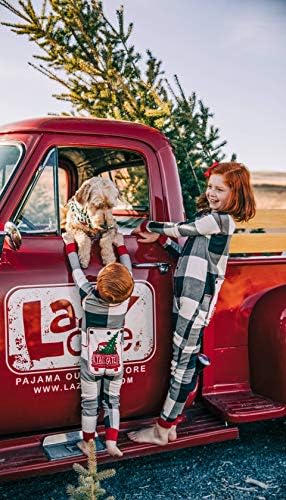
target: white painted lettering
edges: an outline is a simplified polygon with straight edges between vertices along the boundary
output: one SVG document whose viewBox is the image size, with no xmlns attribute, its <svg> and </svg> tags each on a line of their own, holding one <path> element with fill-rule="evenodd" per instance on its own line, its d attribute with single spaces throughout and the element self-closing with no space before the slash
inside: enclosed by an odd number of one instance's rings
<svg viewBox="0 0 286 500">
<path fill-rule="evenodd" d="M 130 384 L 134 382 L 134 380 L 132 376 L 130 377 L 126 377 L 128 378 L 123 377 L 122 382 L 122 384 L 127 384 L 125 383 Z"/>
<path fill-rule="evenodd" d="M 129 366 L 126 366 L 125 368 L 125 372 L 126 374 L 145 373 L 146 371 L 146 365 L 133 365 Z"/>
</svg>

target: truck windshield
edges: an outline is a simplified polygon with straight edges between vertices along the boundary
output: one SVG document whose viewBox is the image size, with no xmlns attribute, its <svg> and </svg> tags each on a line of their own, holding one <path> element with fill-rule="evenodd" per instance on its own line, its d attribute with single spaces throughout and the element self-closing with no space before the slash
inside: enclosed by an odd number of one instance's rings
<svg viewBox="0 0 286 500">
<path fill-rule="evenodd" d="M 23 148 L 21 144 L 15 143 L 14 144 L 8 143 L 10 144 L 4 143 L 6 144 L 0 144 L 0 200 L 2 195 L 18 164 L 22 156 Z"/>
</svg>

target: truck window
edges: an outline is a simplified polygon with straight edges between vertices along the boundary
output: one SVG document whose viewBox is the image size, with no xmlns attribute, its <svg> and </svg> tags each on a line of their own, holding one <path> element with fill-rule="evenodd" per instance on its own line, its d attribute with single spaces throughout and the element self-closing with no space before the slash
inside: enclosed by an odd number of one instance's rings
<svg viewBox="0 0 286 500">
<path fill-rule="evenodd" d="M 23 147 L 20 143 L 9 144 L 5 144 L 1 143 L 0 146 L 0 197 L 3 192 L 14 172 L 21 158 L 23 151 Z"/>
<path fill-rule="evenodd" d="M 136 152 L 109 148 L 59 148 L 58 152 L 59 158 L 59 166 L 65 166 L 69 165 L 70 175 L 70 180 L 74 185 L 72 190 L 67 190 L 73 194 L 77 190 L 84 181 L 94 176 L 100 175 L 105 178 L 110 178 L 116 185 L 120 193 L 120 198 L 116 207 L 114 207 L 113 212 L 121 231 L 125 234 L 130 234 L 133 228 L 137 226 L 139 222 L 148 217 L 149 213 L 149 192 L 147 171 L 144 159 L 141 155 Z M 66 189 L 66 184 L 60 182 L 60 196 L 62 201 L 65 197 L 61 192 L 63 188 Z M 64 228 L 64 220 L 63 211 L 61 211 L 61 227 Z"/>
<path fill-rule="evenodd" d="M 58 219 L 57 183 L 57 171 L 56 150 L 52 150 L 37 171 L 31 184 L 24 198 L 16 216 L 16 223 L 19 229 L 23 233 L 54 233 L 58 231 Z"/>
</svg>

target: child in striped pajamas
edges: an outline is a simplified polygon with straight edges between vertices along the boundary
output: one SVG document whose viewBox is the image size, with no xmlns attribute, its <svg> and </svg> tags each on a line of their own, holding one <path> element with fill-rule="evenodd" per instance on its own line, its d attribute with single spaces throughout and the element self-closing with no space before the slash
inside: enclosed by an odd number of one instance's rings
<svg viewBox="0 0 286 500">
<path fill-rule="evenodd" d="M 88 441 L 95 438 L 98 413 L 101 402 L 104 410 L 104 421 L 106 432 L 106 447 L 109 454 L 113 456 L 123 456 L 117 445 L 117 440 L 120 420 L 119 409 L 119 398 L 123 375 L 123 366 L 122 362 L 124 323 L 129 301 L 134 285 L 130 258 L 124 245 L 124 240 L 121 234 L 116 235 L 114 243 L 117 247 L 120 263 L 114 263 L 107 265 L 99 272 L 96 286 L 89 282 L 81 269 L 75 243 L 71 233 L 64 233 L 62 236 L 65 243 L 65 247 L 72 271 L 73 279 L 79 292 L 82 303 L 83 313 L 81 332 L 81 397 L 83 441 L 77 443 L 82 452 L 88 456 Z"/>
<path fill-rule="evenodd" d="M 173 314 L 174 325 L 173 340 L 173 357 L 171 365 L 171 377 L 169 389 L 162 411 L 156 424 L 152 427 L 129 433 L 129 438 L 137 442 L 164 445 L 177 438 L 176 429 L 178 417 L 182 414 L 189 392 L 194 389 L 197 379 L 197 361 L 200 350 L 204 328 L 208 325 L 216 304 L 221 286 L 224 281 L 229 251 L 230 240 L 235 228 L 235 221 L 247 221 L 255 215 L 255 203 L 248 170 L 244 165 L 234 162 L 219 163 L 215 162 L 205 173 L 208 180 L 206 192 L 197 200 L 199 212 L 193 222 L 189 221 L 178 223 L 162 223 L 153 221 L 145 222 L 135 229 L 134 233 L 141 236 L 138 242 L 150 243 L 158 240 L 165 248 L 177 253 L 179 257 L 174 277 L 174 291 Z M 170 238 L 188 237 L 183 248 L 182 248 Z"/>
</svg>

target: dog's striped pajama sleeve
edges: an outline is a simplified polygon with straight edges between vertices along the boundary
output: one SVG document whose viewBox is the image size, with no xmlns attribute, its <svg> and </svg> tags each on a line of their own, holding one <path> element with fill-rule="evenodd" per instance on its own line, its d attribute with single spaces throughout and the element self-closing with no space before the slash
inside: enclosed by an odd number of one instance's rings
<svg viewBox="0 0 286 500">
<path fill-rule="evenodd" d="M 91 284 L 87 279 L 81 268 L 77 252 L 76 243 L 74 242 L 65 245 L 65 250 L 71 266 L 73 279 L 76 286 L 80 294 L 81 299 L 88 295 L 94 289 L 94 285 Z"/>
</svg>

